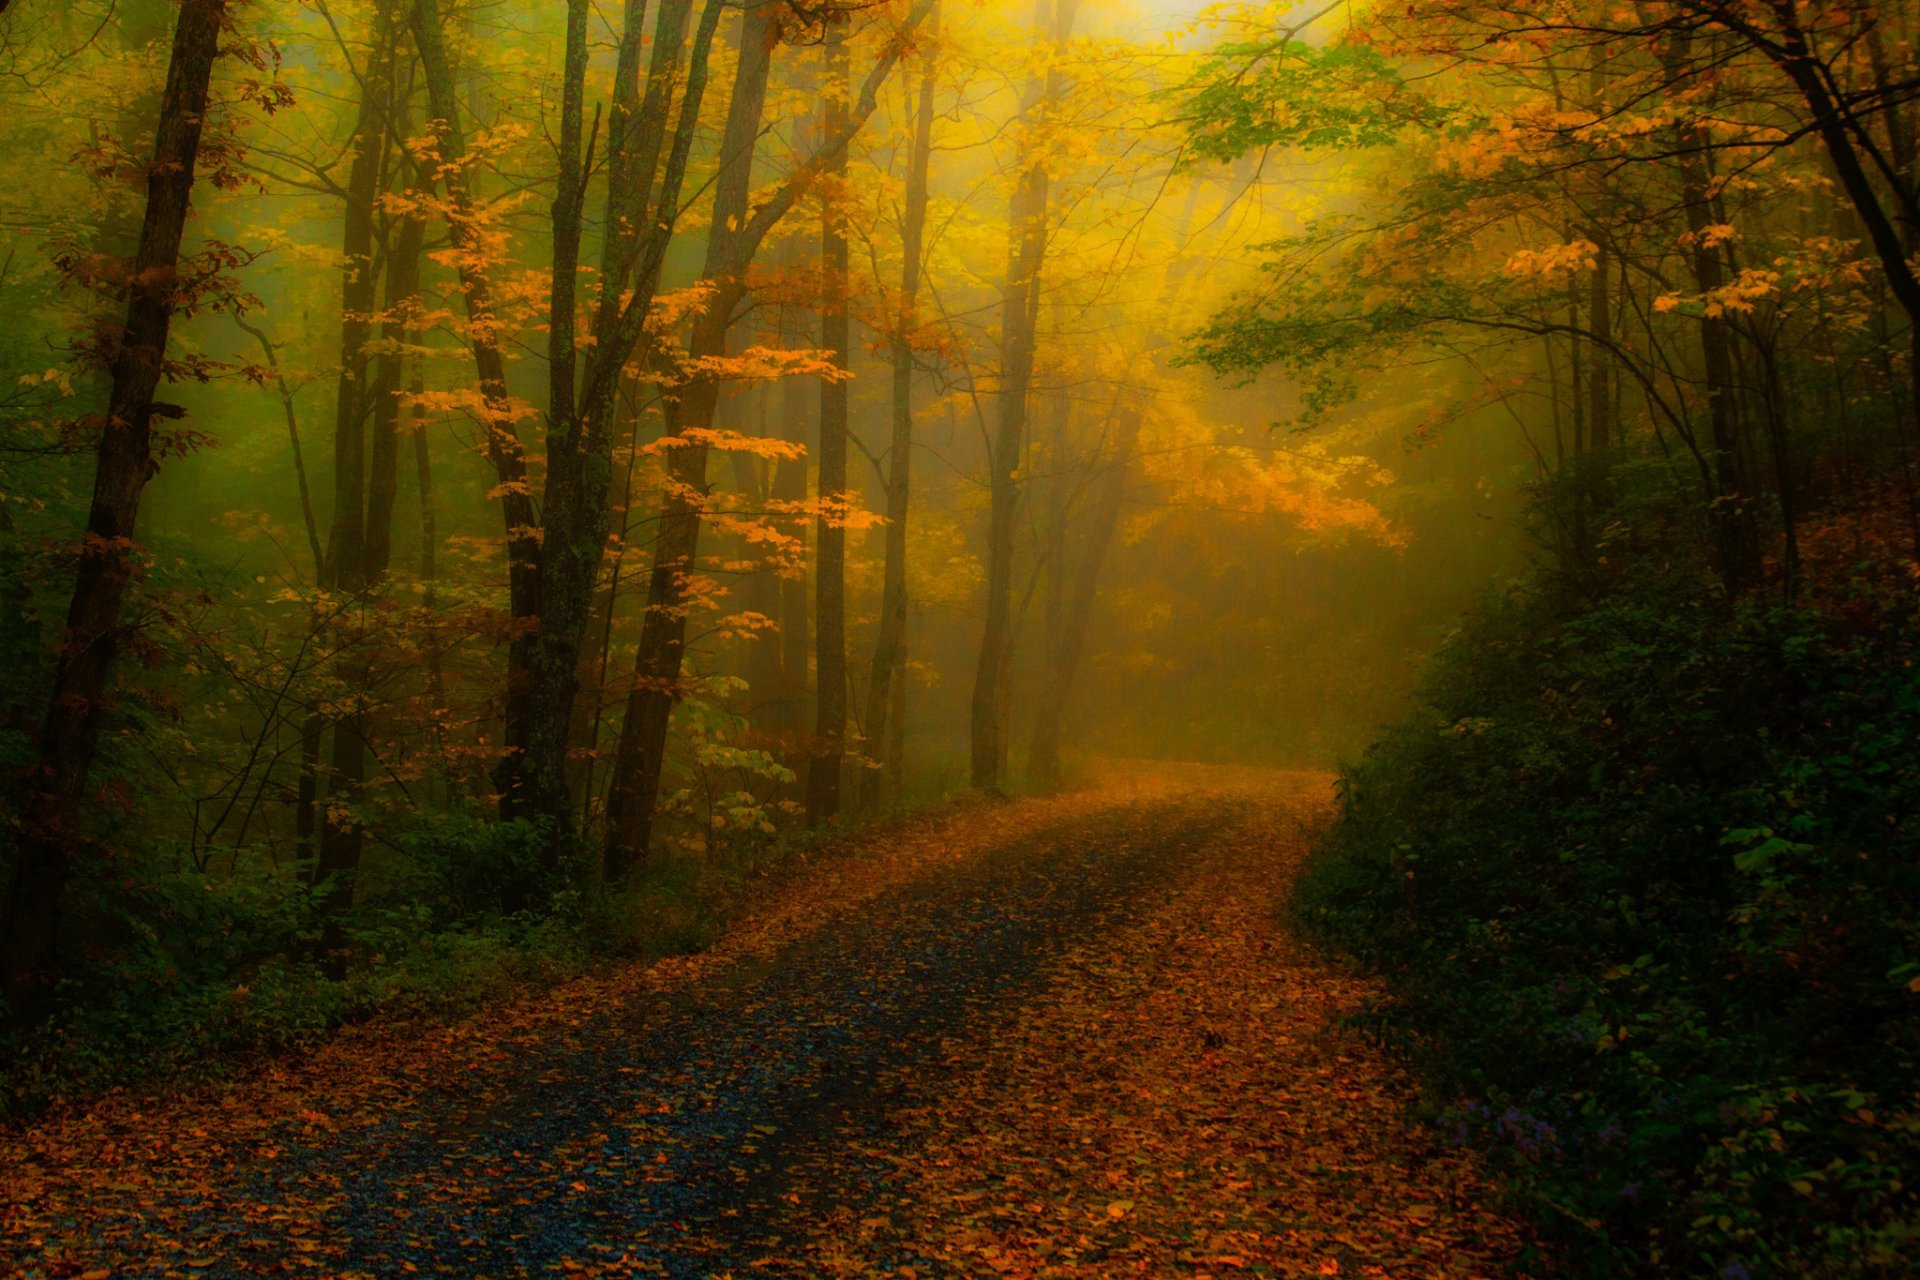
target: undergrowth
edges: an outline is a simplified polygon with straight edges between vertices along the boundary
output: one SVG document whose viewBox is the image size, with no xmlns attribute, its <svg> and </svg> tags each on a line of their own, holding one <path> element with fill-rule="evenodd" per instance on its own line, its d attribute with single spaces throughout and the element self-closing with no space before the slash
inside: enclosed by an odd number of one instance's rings
<svg viewBox="0 0 1920 1280">
<path fill-rule="evenodd" d="M 1309 928 L 1386 974 L 1396 998 L 1374 1024 L 1413 1056 L 1447 1135 L 1482 1149 L 1557 1247 L 1557 1273 L 1599 1276 L 1833 1277 L 1910 1275 L 1920 1234 L 1920 702 L 1912 560 L 1837 523 L 1808 547 L 1832 553 L 1801 602 L 1730 601 L 1693 562 L 1618 539 L 1596 578 L 1539 573 L 1487 604 L 1432 664 L 1421 706 L 1343 773 L 1343 803 L 1294 900 Z"/>
<path fill-rule="evenodd" d="M 479 812 L 422 813 L 406 829 L 388 834 L 361 874 L 355 904 L 331 950 L 322 928 L 322 892 L 268 866 L 198 866 L 175 851 L 152 850 L 80 904 L 74 933 L 87 939 L 49 1021 L 0 1053 L 0 1122 L 27 1120 L 55 1102 L 83 1099 L 112 1089 L 218 1078 L 267 1057 L 309 1051 L 344 1024 L 372 1019 L 448 1020 L 529 994 L 607 964 L 646 962 L 707 948 L 739 912 L 817 856 L 838 856 L 854 829 L 906 817 L 938 802 L 930 795 L 906 797 L 884 815 L 702 852 L 665 849 L 621 888 L 577 887 L 586 877 L 558 875 L 540 902 L 518 905 L 542 841 L 525 823 L 500 823 Z"/>
</svg>

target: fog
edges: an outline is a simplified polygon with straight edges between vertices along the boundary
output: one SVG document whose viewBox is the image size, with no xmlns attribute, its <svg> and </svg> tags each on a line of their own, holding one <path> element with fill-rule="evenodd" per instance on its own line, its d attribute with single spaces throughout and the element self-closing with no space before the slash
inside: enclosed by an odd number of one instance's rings
<svg viewBox="0 0 1920 1280">
<path fill-rule="evenodd" d="M 717 12 L 708 49 L 694 7 L 589 4 L 568 106 L 568 5 L 492 0 L 439 8 L 443 49 L 422 57 L 418 14 L 371 5 L 252 6 L 232 14 L 183 252 L 192 278 L 173 327 L 156 469 L 140 503 L 125 635 L 94 773 L 118 803 L 88 809 L 121 840 L 259 867 L 378 859 L 423 811 L 557 822 L 582 849 L 621 843 L 609 807 L 648 810 L 611 869 L 668 849 L 703 854 L 804 823 L 967 788 L 1055 787 L 1101 756 L 1329 765 L 1401 708 L 1418 665 L 1466 605 L 1520 562 L 1519 489 L 1534 464 L 1506 404 L 1472 405 L 1471 374 L 1450 366 L 1381 371 L 1358 398 L 1312 407 L 1284 372 L 1239 379 L 1191 362 L 1192 335 L 1263 279 L 1262 247 L 1330 211 L 1365 207 L 1368 158 L 1276 150 L 1225 162 L 1194 155 L 1182 93 L 1211 44 L 1279 18 L 1088 5 L 991 5 Z M 27 758 L 55 663 L 107 383 L 96 340 L 113 327 L 145 191 L 137 158 L 161 101 L 171 6 L 140 1 L 9 15 L 6 82 L 10 187 L 0 343 L 17 384 L 6 405 L 10 754 Z M 741 80 L 743 21 L 769 47 L 762 100 Z M 572 468 L 553 467 L 557 386 L 573 399 Z M 551 769 L 526 796 L 530 739 L 544 732 Z M 585 566 L 564 602 L 552 582 L 566 558 Z M 672 137 L 685 139 L 684 173 L 671 193 Z M 905 570 L 888 591 L 889 533 Z"/>
</svg>

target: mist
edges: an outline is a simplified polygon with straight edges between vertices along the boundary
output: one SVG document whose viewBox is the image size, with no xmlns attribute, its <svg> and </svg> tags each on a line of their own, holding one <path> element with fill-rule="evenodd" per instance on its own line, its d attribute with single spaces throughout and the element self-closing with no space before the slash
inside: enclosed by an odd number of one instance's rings
<svg viewBox="0 0 1920 1280">
<path fill-rule="evenodd" d="M 1914 559 L 1920 552 L 1915 16 L 1909 6 L 1225 3 L 696 0 L 0 0 L 0 601 L 3 920 L 0 1121 L 129 1087 L 183 1088 L 240 1062 L 321 1063 L 370 1117 L 340 1029 L 495 1018 L 487 1045 L 530 1035 L 585 1120 L 561 1133 L 519 1080 L 492 1083 L 529 1151 L 617 1128 L 610 1114 L 739 1114 L 662 1140 L 651 1161 L 729 1230 L 710 1275 L 780 1238 L 799 1172 L 864 1158 L 855 1131 L 898 1121 L 882 1076 L 930 1077 L 950 1035 L 1012 1079 L 1005 1044 L 1076 1045 L 1121 1077 L 1148 1064 L 1265 1133 L 1270 1075 L 1314 1080 L 1317 1133 L 1262 1139 L 1258 1151 L 1381 1142 L 1274 1175 L 1316 1203 L 1317 1275 L 1363 1261 L 1325 1168 L 1373 1170 L 1387 1215 L 1444 1199 L 1461 1275 L 1545 1241 L 1656 1270 L 1682 1248 L 1723 1275 L 1851 1274 L 1806 1233 L 1828 1169 L 1894 1166 L 1829 1123 L 1775 1201 L 1696 1153 L 1750 1150 L 1749 1109 L 1858 1094 L 1828 1066 L 1859 1053 L 1911 1132 L 1911 1042 L 1894 1028 L 1915 972 L 1906 839 Z M 1103 1232 L 1149 1231 L 1149 1195 L 1172 1215 L 1141 1258 L 1283 1267 L 1272 1230 L 1199 1248 L 1174 1163 L 1158 1193 L 1083 1169 L 1059 1203 L 1100 1200 L 1089 1222 L 996 1236 L 996 1272 L 1108 1275 Z M 845 1274 L 977 1274 L 985 1245 L 911 1219 L 893 1185 L 821 1217 L 873 1245 Z M 1457 1135 L 1458 1163 L 1403 1160 L 1412 1095 L 1381 1049 L 1392 1041 Z M 571 1264 L 589 1228 L 569 1217 L 488 1245 L 500 1275 Z M 829 1124 L 753 1073 L 762 1032 L 811 1097 L 852 1099 Z M 1765 968 L 1799 1021 L 1768 1022 L 1727 984 Z M 1478 1170 L 1499 1172 L 1518 1217 L 1474 1230 Z M 990 1074 L 970 1086 L 988 1131 L 1027 1132 Z M 1125 1031 L 1099 1036 L 1035 995 L 1052 982 Z M 329 1263 L 386 1275 L 406 1251 L 353 1239 Z M 701 1144 L 742 1144 L 759 1174 L 672 1157 Z M 1364 1022 L 1381 1038 L 1326 1068 L 1318 1048 Z M 1429 1254 L 1412 1228 L 1373 1253 L 1383 1271 Z M 928 1171 L 916 1205 L 980 1196 Z M 1130 991 L 1200 993 L 1146 1020 Z M 377 1071 L 425 1079 L 434 1063 L 376 1053 Z M 460 1146 L 495 1176 L 523 1156 Z M 676 1081 L 657 1098 L 604 1072 Z"/>
</svg>

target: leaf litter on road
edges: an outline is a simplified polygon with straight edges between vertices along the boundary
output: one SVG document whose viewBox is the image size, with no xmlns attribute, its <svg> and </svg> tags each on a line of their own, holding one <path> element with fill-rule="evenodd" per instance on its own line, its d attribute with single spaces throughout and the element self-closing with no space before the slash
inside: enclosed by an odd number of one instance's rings
<svg viewBox="0 0 1920 1280">
<path fill-rule="evenodd" d="M 1132 769 L 1066 796 L 966 806 L 869 835 L 784 884 L 706 953 L 576 980 L 453 1025 L 354 1027 L 302 1062 L 278 1062 L 226 1084 L 76 1103 L 13 1135 L 0 1152 L 0 1262 L 25 1275 L 1010 1275 L 1469 1275 L 1497 1273 L 1525 1244 L 1466 1157 L 1404 1120 L 1410 1082 L 1339 1023 L 1378 992 L 1286 934 L 1277 907 L 1330 785 L 1325 775 Z"/>
</svg>

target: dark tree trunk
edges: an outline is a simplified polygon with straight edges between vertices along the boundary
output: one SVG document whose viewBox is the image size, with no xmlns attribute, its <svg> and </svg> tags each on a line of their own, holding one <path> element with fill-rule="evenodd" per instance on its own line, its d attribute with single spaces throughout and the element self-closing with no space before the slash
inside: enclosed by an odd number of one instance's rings
<svg viewBox="0 0 1920 1280">
<path fill-rule="evenodd" d="M 391 133 L 395 33 L 391 14 L 383 8 L 377 13 L 355 130 L 344 212 L 340 372 L 337 384 L 334 439 L 334 502 L 319 586 L 341 599 L 326 625 L 348 634 L 362 612 L 355 603 L 371 589 L 380 571 L 370 554 L 377 543 L 382 560 L 390 544 L 390 531 L 373 534 L 370 517 L 382 513 L 390 525 L 394 475 L 392 441 L 368 443 L 367 425 L 380 411 L 378 390 L 370 384 L 369 344 L 379 284 L 376 256 L 376 207 Z M 328 797 L 319 819 L 318 856 L 311 869 L 314 884 L 327 884 L 326 913 L 330 924 L 323 945 L 337 968 L 342 948 L 338 922 L 353 901 L 353 879 L 364 853 L 364 834 L 354 811 L 364 786 L 368 755 L 369 718 L 366 697 L 372 669 L 364 648 L 343 634 L 337 675 L 347 692 L 347 710 L 333 721 L 326 774 Z M 376 475 L 369 483 L 369 453 L 376 458 Z"/>
<path fill-rule="evenodd" d="M 804 572 L 780 580 L 781 676 L 777 713 L 773 720 L 777 731 L 792 741 L 805 732 L 805 703 L 811 688 L 812 629 L 808 583 Z M 804 456 L 782 457 L 776 464 L 772 492 L 776 503 L 789 507 L 806 499 L 809 464 Z M 786 379 L 782 388 L 782 437 L 791 443 L 805 443 L 808 423 L 802 384 L 798 379 Z M 795 520 L 792 533 L 800 541 L 803 561 L 808 529 L 804 521 Z M 804 775 L 806 763 L 796 752 L 792 759 L 796 773 Z"/>
<path fill-rule="evenodd" d="M 1708 517 L 1721 579 L 1731 593 L 1740 594 L 1759 584 L 1761 569 L 1759 544 L 1748 499 L 1744 462 L 1736 415 L 1738 390 L 1735 384 L 1731 327 L 1722 316 L 1703 315 L 1699 325 L 1705 383 L 1714 492 L 1710 496 Z M 1703 131 L 1696 127 L 1683 130 L 1677 158 L 1684 216 L 1690 233 L 1689 261 L 1696 286 L 1704 296 L 1724 287 L 1726 279 L 1720 252 L 1708 242 L 1708 229 L 1715 222 L 1711 202 L 1711 175 Z"/>
<path fill-rule="evenodd" d="M 604 871 L 609 880 L 619 880 L 644 857 L 650 843 L 672 709 L 679 696 L 687 620 L 687 582 L 693 571 L 707 489 L 708 447 L 697 438 L 671 450 L 668 485 L 659 522 L 647 605 L 610 797 Z M 876 107 L 878 90 L 901 53 L 903 40 L 890 42 L 867 78 L 843 130 L 822 140 L 821 146 L 777 192 L 749 212 L 750 179 L 780 16 L 763 4 L 748 8 L 743 17 L 739 63 L 721 144 L 722 166 L 718 179 L 704 276 L 716 289 L 706 312 L 695 322 L 688 353 L 697 361 L 724 357 L 731 314 L 745 295 L 744 274 L 766 235 L 844 149 Z M 688 379 L 669 415 L 670 437 L 710 428 L 720 392 L 717 377 L 705 368 Z M 903 36 L 921 23 L 933 0 L 919 0 L 902 25 Z"/>
<path fill-rule="evenodd" d="M 474 231 L 475 205 L 468 175 L 461 163 L 467 156 L 465 133 L 436 0 L 415 0 L 411 21 L 433 116 L 442 132 L 442 154 L 451 163 L 442 173 L 452 211 L 448 226 L 459 255 L 459 273 L 484 420 L 482 426 L 501 501 L 508 561 L 510 614 L 517 619 L 538 617 L 540 597 L 540 537 L 528 479 L 526 458 L 508 388 L 506 364 L 495 325 L 491 285 L 484 258 L 485 246 Z M 526 749 L 528 688 L 510 675 L 505 699 L 503 745 L 508 761 Z M 503 808 L 511 816 L 512 794 L 502 792 Z"/>
<path fill-rule="evenodd" d="M 587 5 L 575 0 L 570 9 L 565 116 L 573 141 L 563 138 L 558 195 L 553 205 L 556 251 L 545 495 L 538 617 L 527 619 L 529 641 L 520 651 L 518 681 L 527 691 L 528 728 L 522 758 L 514 766 L 512 812 L 552 823 L 550 863 L 575 842 L 567 762 L 585 635 L 593 613 L 609 531 L 614 429 L 620 400 L 621 372 L 640 339 L 667 250 L 707 80 L 708 53 L 722 10 L 717 0 L 707 3 L 688 62 L 676 128 L 666 129 L 679 79 L 692 0 L 672 0 L 659 9 L 646 94 L 637 102 L 638 25 L 622 41 L 612 124 L 606 221 L 611 230 L 603 247 L 601 292 L 582 379 L 572 319 L 581 227 L 584 163 L 579 138 L 587 54 Z M 660 162 L 669 132 L 673 141 L 662 172 Z M 628 14 L 637 25 L 642 11 L 634 4 Z M 648 206 L 657 175 L 660 190 Z"/>
<path fill-rule="evenodd" d="M 142 493 L 153 471 L 152 420 L 170 410 L 153 401 L 164 372 L 170 326 L 176 306 L 180 252 L 227 5 L 225 0 L 182 0 L 161 105 L 140 239 L 128 281 L 127 315 L 111 362 L 108 407 L 97 452 L 94 491 L 61 651 L 39 740 L 38 761 L 24 788 L 14 880 L 8 895 L 4 963 L 6 1016 L 13 1026 L 39 1021 L 57 980 L 60 921 L 79 844 L 78 817 L 98 746 L 109 676 L 120 641 L 123 603 L 136 560 L 132 544 Z"/>
<path fill-rule="evenodd" d="M 1594 270 L 1589 284 L 1588 327 L 1593 337 L 1589 344 L 1587 425 L 1589 449 L 1602 454 L 1612 446 L 1611 347 L 1612 340 L 1611 305 L 1608 275 L 1611 259 L 1603 241 L 1596 237 L 1598 248 Z"/>
<path fill-rule="evenodd" d="M 810 826 L 831 820 L 839 812 L 847 712 L 847 678 L 845 632 L 845 523 L 840 511 L 848 501 L 848 387 L 843 377 L 828 376 L 821 380 L 816 487 L 821 510 L 816 522 L 817 548 L 815 622 L 816 715 L 806 794 L 806 819 Z M 848 368 L 850 328 L 847 306 L 849 257 L 842 188 L 847 168 L 844 148 L 825 169 L 829 182 L 822 212 L 822 346 L 835 371 L 843 374 Z M 845 129 L 847 60 L 843 18 L 830 19 L 826 65 L 828 85 L 824 113 L 824 136 L 836 136 Z"/>
<path fill-rule="evenodd" d="M 687 581 L 694 570 L 706 491 L 707 444 L 690 440 L 669 451 L 669 479 L 658 524 L 644 620 L 611 785 L 603 869 L 606 880 L 618 882 L 644 857 L 649 846 L 672 709 L 677 700 L 685 642 Z M 743 295 L 741 248 L 754 153 L 779 26 L 770 5 L 747 8 L 742 21 L 738 66 L 721 147 L 722 155 L 704 275 L 718 287 L 706 310 L 695 322 L 688 353 L 696 360 L 723 357 L 731 315 Z M 719 383 L 711 373 L 696 374 L 667 406 L 667 438 L 710 426 L 718 402 Z"/>
<path fill-rule="evenodd" d="M 781 698 L 781 639 L 777 625 L 781 607 L 781 581 L 772 568 L 763 566 L 747 574 L 742 585 L 746 609 L 771 623 L 755 630 L 748 640 L 745 670 L 752 720 L 763 729 L 770 729 Z M 752 510 L 767 511 L 771 491 L 765 461 L 749 452 L 736 451 L 732 454 L 735 488 L 741 502 Z M 758 411 L 758 435 L 764 439 L 772 439 L 769 406 L 775 388 L 764 384 L 752 394 Z M 746 547 L 747 554 L 754 554 L 754 548 Z"/>
<path fill-rule="evenodd" d="M 521 629 L 509 653 L 509 685 L 525 689 L 525 732 L 518 749 L 502 759 L 496 778 L 504 815 L 554 821 L 570 831 L 571 808 L 565 771 L 571 714 L 576 693 L 579 647 L 590 608 L 602 547 L 576 544 L 574 534 L 590 534 L 580 507 L 584 460 L 576 416 L 576 385 L 579 361 L 576 313 L 584 202 L 584 101 L 588 54 L 588 0 L 568 0 L 555 194 L 550 207 L 553 249 L 548 317 L 547 481 L 540 569 L 539 616 L 515 618 Z M 550 872 L 557 865 L 567 840 L 558 831 L 548 845 Z"/>
</svg>

